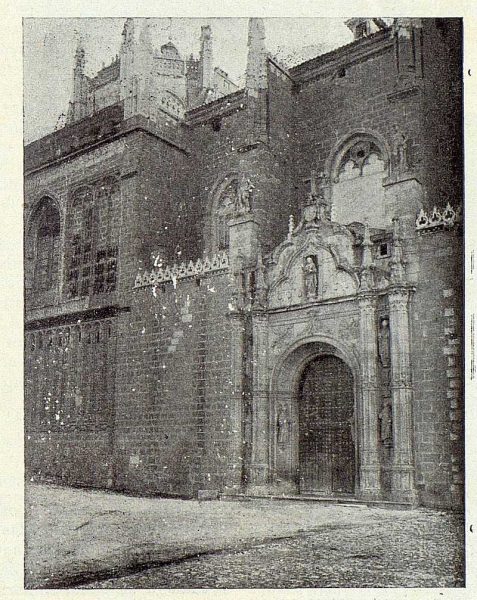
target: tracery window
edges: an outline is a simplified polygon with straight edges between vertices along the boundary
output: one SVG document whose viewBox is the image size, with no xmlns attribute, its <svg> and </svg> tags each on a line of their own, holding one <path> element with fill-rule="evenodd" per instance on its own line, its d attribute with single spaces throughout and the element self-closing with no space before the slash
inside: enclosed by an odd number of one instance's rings
<svg viewBox="0 0 477 600">
<path fill-rule="evenodd" d="M 228 221 L 234 216 L 234 209 L 238 191 L 238 181 L 234 180 L 227 186 L 220 196 L 215 217 L 215 230 L 216 250 L 224 250 L 229 248 L 229 232 Z"/>
<path fill-rule="evenodd" d="M 384 192 L 382 183 L 387 171 L 386 159 L 377 143 L 371 139 L 363 138 L 356 141 L 341 155 L 335 171 L 332 189 L 332 218 L 340 223 L 347 224 L 357 221 L 363 223 L 366 219 L 372 227 L 381 227 L 385 226 Z"/>
<path fill-rule="evenodd" d="M 67 273 L 67 295 L 71 298 L 93 294 L 110 293 L 116 289 L 119 228 L 119 185 L 115 177 L 107 177 L 99 182 L 93 187 L 83 187 L 78 189 L 73 193 L 69 218 L 69 259 Z"/>
<path fill-rule="evenodd" d="M 43 199 L 36 221 L 36 238 L 34 244 L 35 249 L 34 258 L 33 289 L 37 292 L 45 292 L 53 288 L 58 281 L 59 265 L 60 237 L 60 217 L 59 212 L 49 199 Z"/>
<path fill-rule="evenodd" d="M 67 293 L 69 297 L 86 296 L 89 292 L 92 270 L 93 236 L 93 210 L 94 206 L 92 189 L 88 187 L 84 187 L 75 191 L 72 200 L 70 218 L 70 230 L 71 242 L 69 266 L 67 274 Z"/>
</svg>

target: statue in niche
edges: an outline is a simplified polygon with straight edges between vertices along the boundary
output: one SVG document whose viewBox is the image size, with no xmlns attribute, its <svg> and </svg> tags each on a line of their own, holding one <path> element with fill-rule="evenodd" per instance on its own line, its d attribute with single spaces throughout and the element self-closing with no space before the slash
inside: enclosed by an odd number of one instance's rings
<svg viewBox="0 0 477 600">
<path fill-rule="evenodd" d="M 289 431 L 290 423 L 287 417 L 287 413 L 286 409 L 281 405 L 277 414 L 276 428 L 277 436 L 277 443 L 282 444 L 288 442 L 289 438 Z"/>
<path fill-rule="evenodd" d="M 381 364 L 383 368 L 390 368 L 390 336 L 389 321 L 387 317 L 386 317 L 381 320 L 378 335 L 378 351 Z"/>
<path fill-rule="evenodd" d="M 254 187 L 248 178 L 242 178 L 237 190 L 234 209 L 235 216 L 239 216 L 251 212 L 251 199 L 252 191 Z"/>
<path fill-rule="evenodd" d="M 394 165 L 396 172 L 403 173 L 408 172 L 411 166 L 409 152 L 409 139 L 403 132 L 399 130 L 398 125 L 393 125 L 393 145 Z"/>
<path fill-rule="evenodd" d="M 314 299 L 317 297 L 318 289 L 318 269 L 312 256 L 308 256 L 305 260 L 304 270 L 305 290 L 305 295 L 308 300 Z"/>
<path fill-rule="evenodd" d="M 392 408 L 390 399 L 385 399 L 382 409 L 379 413 L 380 431 L 380 437 L 381 441 L 385 447 L 392 447 Z"/>
</svg>

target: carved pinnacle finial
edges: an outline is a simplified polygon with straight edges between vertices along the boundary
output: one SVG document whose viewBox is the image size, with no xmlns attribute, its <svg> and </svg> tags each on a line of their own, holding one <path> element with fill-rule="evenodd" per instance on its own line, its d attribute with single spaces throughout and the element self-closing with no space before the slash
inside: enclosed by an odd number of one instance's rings
<svg viewBox="0 0 477 600">
<path fill-rule="evenodd" d="M 316 196 L 318 192 L 317 174 L 316 170 L 312 170 L 311 172 L 310 187 L 311 195 Z"/>
<path fill-rule="evenodd" d="M 145 49 L 152 52 L 151 28 L 150 18 L 145 18 L 141 31 L 139 39 L 140 42 Z"/>
<path fill-rule="evenodd" d="M 288 240 L 291 240 L 295 226 L 293 214 L 289 216 L 288 229 Z"/>
<path fill-rule="evenodd" d="M 396 240 L 400 240 L 400 221 L 398 217 L 393 217 L 392 221 L 393 227 L 393 239 Z"/>
<path fill-rule="evenodd" d="M 122 44 L 125 45 L 131 44 L 134 40 L 134 19 L 132 18 L 127 18 L 122 32 L 123 40 Z"/>
<path fill-rule="evenodd" d="M 75 64 L 76 68 L 78 68 L 83 69 L 85 65 L 85 52 L 83 38 L 81 34 L 79 34 L 78 37 L 77 41 L 77 45 L 75 55 Z"/>
<path fill-rule="evenodd" d="M 256 307 L 265 307 L 266 303 L 267 295 L 267 288 L 265 280 L 265 266 L 264 266 L 261 248 L 259 246 L 257 259 L 256 278 L 256 290 L 255 303 Z"/>
<path fill-rule="evenodd" d="M 364 224 L 364 232 L 362 246 L 363 244 L 363 255 L 362 264 L 363 268 L 370 268 L 373 264 L 372 249 L 371 251 L 373 245 L 370 236 L 369 220 L 366 217 Z"/>
<path fill-rule="evenodd" d="M 403 283 L 405 278 L 405 264 L 400 236 L 400 226 L 398 217 L 394 217 L 392 220 L 393 224 L 393 242 L 392 253 L 390 261 L 391 281 L 394 283 Z"/>
<path fill-rule="evenodd" d="M 248 53 L 246 71 L 246 79 L 245 88 L 248 94 L 253 96 L 257 96 L 260 90 L 266 89 L 267 85 L 267 52 L 265 44 L 265 32 L 264 23 L 262 18 L 250 18 L 248 28 Z"/>
</svg>

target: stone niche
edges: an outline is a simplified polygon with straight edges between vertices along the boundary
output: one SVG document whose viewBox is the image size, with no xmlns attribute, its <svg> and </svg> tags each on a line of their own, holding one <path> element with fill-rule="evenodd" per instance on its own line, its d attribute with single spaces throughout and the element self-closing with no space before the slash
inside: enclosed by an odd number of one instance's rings
<svg viewBox="0 0 477 600">
<path fill-rule="evenodd" d="M 302 231 L 295 235 L 289 236 L 289 239 L 278 247 L 273 256 L 269 277 L 271 282 L 269 296 L 269 309 L 331 299 L 353 295 L 357 292 L 359 284 L 353 265 L 354 260 L 353 237 L 349 230 L 330 222 L 321 222 L 320 227 Z"/>
</svg>

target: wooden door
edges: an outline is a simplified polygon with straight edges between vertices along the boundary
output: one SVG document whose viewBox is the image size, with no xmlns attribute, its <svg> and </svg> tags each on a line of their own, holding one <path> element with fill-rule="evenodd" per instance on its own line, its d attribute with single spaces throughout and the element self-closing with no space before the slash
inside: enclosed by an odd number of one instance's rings
<svg viewBox="0 0 477 600">
<path fill-rule="evenodd" d="M 320 356 L 312 361 L 305 369 L 301 380 L 298 405 L 299 421 L 299 453 L 300 491 L 305 493 L 334 494 L 353 494 L 355 482 L 354 406 L 354 395 L 353 376 L 348 366 L 336 356 Z"/>
</svg>

